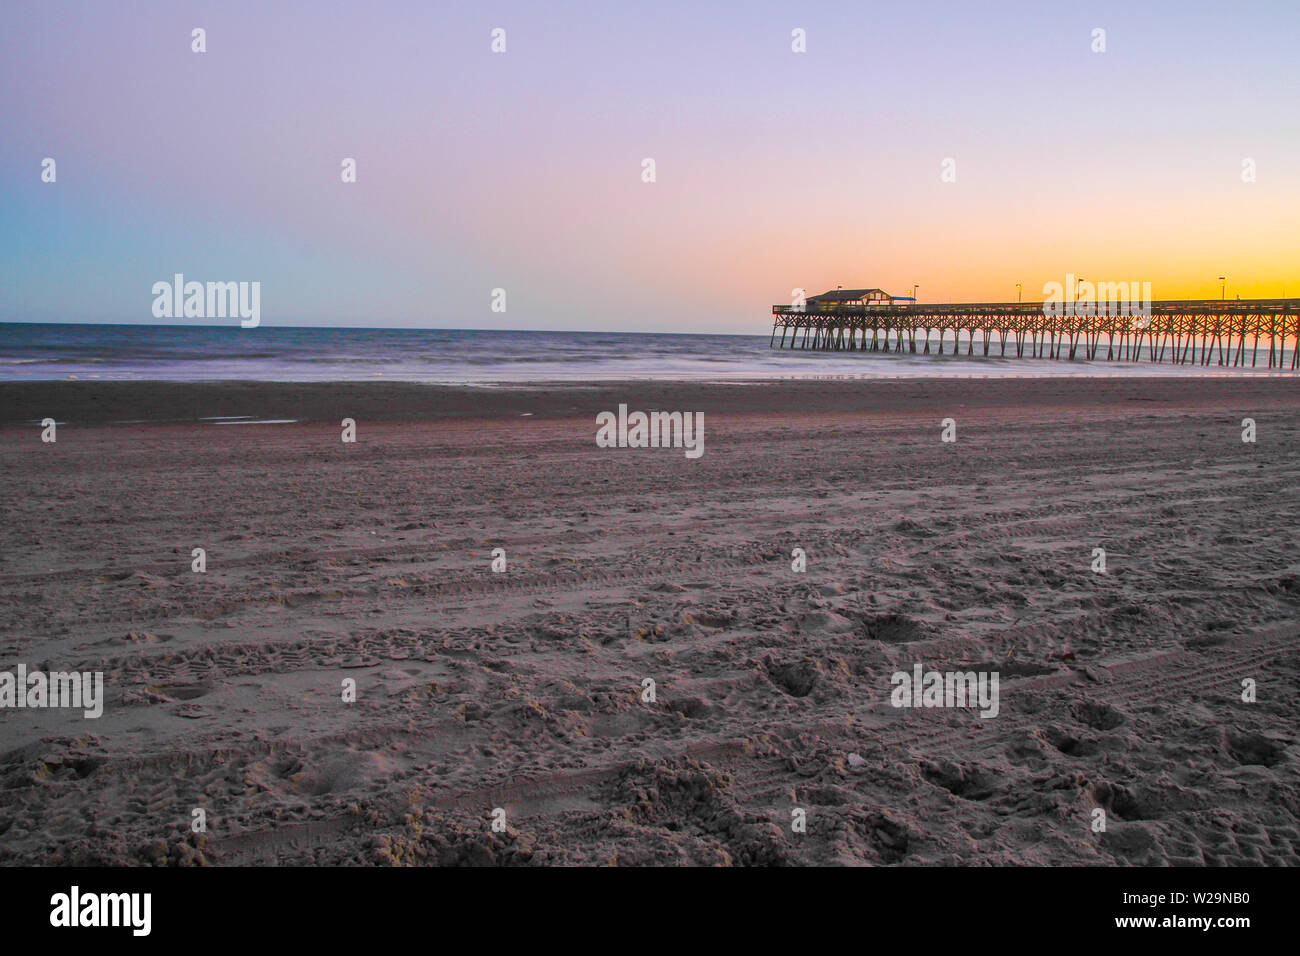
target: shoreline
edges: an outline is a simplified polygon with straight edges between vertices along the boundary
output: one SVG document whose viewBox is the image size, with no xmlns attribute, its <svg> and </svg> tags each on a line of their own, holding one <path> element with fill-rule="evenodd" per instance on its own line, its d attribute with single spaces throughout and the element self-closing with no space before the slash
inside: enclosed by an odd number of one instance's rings
<svg viewBox="0 0 1300 956">
<path fill-rule="evenodd" d="M 256 381 L 184 383 L 156 381 L 126 382 L 0 382 L 0 427 L 27 427 L 49 417 L 70 426 L 191 424 L 220 419 L 288 420 L 295 422 L 337 421 L 346 417 L 373 422 L 591 418 L 624 402 L 634 408 L 700 411 L 711 415 L 897 413 L 961 408 L 1012 409 L 1027 405 L 1050 408 L 1099 408 L 1120 404 L 1171 403 L 1194 406 L 1246 402 L 1263 407 L 1300 400 L 1300 377 L 1126 377 L 1073 378 L 1050 377 L 748 380 L 743 382 L 648 380 L 531 383 L 527 385 L 434 385 L 400 382 L 279 383 Z"/>
</svg>

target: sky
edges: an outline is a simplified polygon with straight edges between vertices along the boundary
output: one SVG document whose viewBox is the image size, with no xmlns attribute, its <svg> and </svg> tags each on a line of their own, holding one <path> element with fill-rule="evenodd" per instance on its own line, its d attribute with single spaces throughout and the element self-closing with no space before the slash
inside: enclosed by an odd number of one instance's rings
<svg viewBox="0 0 1300 956">
<path fill-rule="evenodd" d="M 874 2 L 404 3 L 5 2 L 0 8 L 0 321 L 195 322 L 153 317 L 155 281 L 260 281 L 261 324 L 762 333 L 795 288 L 877 287 L 933 302 L 996 301 L 1040 299 L 1043 285 L 1072 273 L 1092 281 L 1150 281 L 1154 299 L 1217 297 L 1224 274 L 1229 298 L 1300 296 L 1300 2 Z M 192 51 L 192 29 L 206 30 L 206 53 Z M 356 160 L 356 182 L 342 182 L 343 159 Z M 492 52 L 492 30 L 505 30 L 505 53 Z M 55 182 L 42 182 L 44 159 L 55 159 Z M 654 160 L 654 182 L 645 182 L 643 160 Z"/>
</svg>

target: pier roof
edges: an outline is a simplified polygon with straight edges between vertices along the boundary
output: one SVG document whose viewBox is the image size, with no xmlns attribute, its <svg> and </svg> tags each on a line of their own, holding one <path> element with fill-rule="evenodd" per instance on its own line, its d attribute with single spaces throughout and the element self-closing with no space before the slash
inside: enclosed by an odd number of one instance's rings
<svg viewBox="0 0 1300 956">
<path fill-rule="evenodd" d="M 818 301 L 826 301 L 833 302 L 858 300 L 872 293 L 880 293 L 886 296 L 890 295 L 883 290 L 878 288 L 871 288 L 867 289 L 839 289 L 826 292 L 808 298 L 807 301 L 813 302 Z"/>
</svg>

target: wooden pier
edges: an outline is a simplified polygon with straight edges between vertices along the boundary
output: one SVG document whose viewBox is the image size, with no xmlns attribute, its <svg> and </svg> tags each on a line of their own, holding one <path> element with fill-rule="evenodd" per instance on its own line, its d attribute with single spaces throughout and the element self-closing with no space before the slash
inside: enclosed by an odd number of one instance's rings
<svg viewBox="0 0 1300 956">
<path fill-rule="evenodd" d="M 975 355 L 977 332 L 983 356 L 1158 362 L 1241 367 L 1283 368 L 1285 350 L 1289 347 L 1289 369 L 1300 369 L 1300 299 L 1225 301 L 1179 300 L 1153 301 L 1131 314 L 1118 314 L 1106 303 L 1072 310 L 1070 303 L 994 303 L 850 305 L 822 302 L 798 306 L 773 306 L 772 347 L 798 349 L 931 353 L 932 338 L 937 338 L 936 354 L 944 354 L 948 342 L 954 355 L 961 352 L 965 336 L 965 355 Z"/>
</svg>

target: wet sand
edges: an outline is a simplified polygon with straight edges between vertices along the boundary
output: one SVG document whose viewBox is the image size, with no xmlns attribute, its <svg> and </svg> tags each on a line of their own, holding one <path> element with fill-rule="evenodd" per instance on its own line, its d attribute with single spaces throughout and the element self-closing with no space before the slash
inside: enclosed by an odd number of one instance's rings
<svg viewBox="0 0 1300 956">
<path fill-rule="evenodd" d="M 65 421 L 49 445 L 34 424 L 0 426 L 0 668 L 102 670 L 108 699 L 98 720 L 63 710 L 0 710 L 0 863 L 593 864 L 1294 864 L 1300 861 L 1297 728 L 1300 582 L 1300 383 L 1287 378 L 781 382 L 744 385 L 645 383 L 486 390 L 390 384 L 337 385 L 86 383 L 0 384 L 0 422 Z M 596 448 L 594 414 L 620 405 L 706 413 L 705 451 Z M 999 673 L 1000 713 L 891 707 L 891 674 L 927 668 Z M 241 415 L 297 423 L 221 426 L 197 420 Z M 357 420 L 356 444 L 339 441 L 343 417 Z M 957 442 L 940 442 L 940 419 L 955 418 Z M 1256 419 L 1258 442 L 1242 443 L 1242 418 Z M 207 572 L 190 571 L 194 547 L 206 548 Z M 190 832 L 194 809 L 206 811 L 207 833 Z M 505 549 L 507 571 L 491 571 L 493 548 Z M 1245 678 L 1257 682 L 1257 702 L 1241 701 Z M 807 571 L 791 570 L 794 548 L 807 552 Z M 1106 573 L 1091 570 L 1097 547 L 1106 549 Z M 344 679 L 356 681 L 357 701 L 341 700 Z"/>
<path fill-rule="evenodd" d="M 51 381 L 21 383 L 0 381 L 0 425 L 29 424 L 51 417 L 77 425 L 196 421 L 228 416 L 335 423 L 348 416 L 358 421 L 400 422 L 529 417 L 593 419 L 597 413 L 627 401 L 646 409 L 689 409 L 714 414 L 760 415 L 844 412 L 931 413 L 955 409 L 1076 408 L 1105 408 L 1119 403 L 1220 402 L 1226 404 L 1300 400 L 1300 378 L 1284 376 L 1216 377 L 1191 374 L 1181 380 L 1164 377 L 893 379 L 820 378 L 724 383 L 641 381 L 579 385 L 561 382 L 477 387 L 396 382 L 286 383 L 245 381 L 212 383 Z"/>
</svg>

